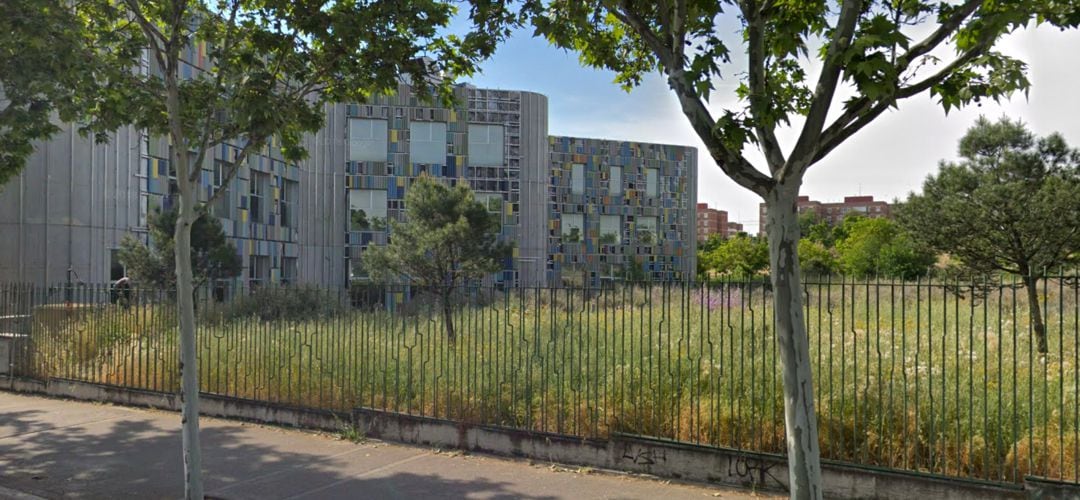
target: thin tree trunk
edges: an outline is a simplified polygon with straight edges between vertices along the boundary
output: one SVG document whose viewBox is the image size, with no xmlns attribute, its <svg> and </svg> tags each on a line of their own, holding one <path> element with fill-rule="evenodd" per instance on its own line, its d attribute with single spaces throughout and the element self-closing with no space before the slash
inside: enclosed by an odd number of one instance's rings
<svg viewBox="0 0 1080 500">
<path fill-rule="evenodd" d="M 1038 284 L 1039 278 L 1033 275 L 1029 272 L 1023 276 L 1023 280 L 1027 293 L 1031 325 L 1037 344 L 1038 352 L 1045 355 L 1048 351 L 1048 344 L 1046 336 L 1046 329 L 1043 321 L 1041 308 L 1038 295 Z"/>
<path fill-rule="evenodd" d="M 199 390 L 194 309 L 194 284 L 191 259 L 191 228 L 197 217 L 195 209 L 196 202 L 193 182 L 189 179 L 190 168 L 187 149 L 179 119 L 180 113 L 179 93 L 175 66 L 166 73 L 167 106 L 173 147 L 172 159 L 176 168 L 177 183 L 179 188 L 179 211 L 174 236 L 175 246 L 174 251 L 177 282 L 177 299 L 180 328 L 180 351 L 182 422 L 182 449 L 184 464 L 185 498 L 189 500 L 203 500 L 203 489 L 201 475 L 201 450 L 199 440 Z"/>
<path fill-rule="evenodd" d="M 770 273 L 774 296 L 774 316 L 782 368 L 790 490 L 791 499 L 822 499 L 820 456 L 808 335 L 805 326 L 797 247 L 799 238 L 799 227 L 796 206 L 798 187 L 797 183 L 793 186 L 777 185 L 766 198 L 767 214 L 767 228 L 770 262 Z"/>
<path fill-rule="evenodd" d="M 445 327 L 446 333 L 449 341 L 452 345 L 456 340 L 456 337 L 453 320 L 453 311 L 450 293 L 443 293 L 440 299 L 442 303 Z"/>
</svg>

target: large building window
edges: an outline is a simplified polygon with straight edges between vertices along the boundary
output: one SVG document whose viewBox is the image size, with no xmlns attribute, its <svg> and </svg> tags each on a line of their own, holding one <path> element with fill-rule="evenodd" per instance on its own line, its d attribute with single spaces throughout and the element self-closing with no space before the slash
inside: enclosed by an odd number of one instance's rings
<svg viewBox="0 0 1080 500">
<path fill-rule="evenodd" d="M 349 120 L 348 161 L 387 161 L 388 152 L 387 143 L 388 136 L 386 120 L 360 119 L 353 118 Z"/>
<path fill-rule="evenodd" d="M 657 217 L 650 217 L 642 216 L 636 218 L 635 231 L 635 236 L 638 244 L 643 245 L 651 245 L 657 243 L 658 236 L 657 233 Z"/>
<path fill-rule="evenodd" d="M 352 231 L 360 231 L 381 230 L 385 227 L 387 212 L 387 192 L 383 190 L 351 190 L 349 194 L 350 216 L 350 227 Z"/>
<path fill-rule="evenodd" d="M 469 124 L 468 129 L 468 161 L 470 166 L 504 166 L 504 133 L 503 126 L 496 125 Z"/>
<path fill-rule="evenodd" d="M 658 187 L 659 181 L 659 174 L 658 169 L 652 168 L 648 168 L 646 171 L 646 195 L 654 197 L 659 195 L 659 191 Z"/>
<path fill-rule="evenodd" d="M 490 213 L 503 214 L 504 199 L 502 194 L 498 193 L 476 193 L 475 196 L 476 201 L 479 202 L 485 206 Z"/>
<path fill-rule="evenodd" d="M 608 181 L 608 194 L 613 196 L 622 194 L 622 166 L 610 166 L 609 169 L 610 173 Z"/>
<path fill-rule="evenodd" d="M 561 234 L 563 242 L 572 243 L 580 242 L 584 236 L 584 218 L 583 214 L 561 214 Z"/>
<path fill-rule="evenodd" d="M 585 169 L 583 164 L 573 164 L 571 172 L 571 190 L 572 194 L 584 194 L 585 186 Z"/>
<path fill-rule="evenodd" d="M 214 202 L 212 207 L 214 215 L 218 217 L 227 219 L 232 217 L 231 209 L 233 206 L 231 193 L 225 183 L 231 165 L 221 160 L 214 160 L 213 180 L 215 195 L 218 191 L 222 191 Z"/>
<path fill-rule="evenodd" d="M 297 278 L 298 264 L 296 257 L 283 257 L 281 266 L 281 283 L 286 284 L 295 283 Z"/>
<path fill-rule="evenodd" d="M 618 244 L 621 242 L 622 230 L 622 217 L 617 215 L 602 215 L 600 218 L 600 244 Z"/>
<path fill-rule="evenodd" d="M 267 256 L 262 256 L 250 255 L 248 272 L 249 282 L 249 288 L 254 289 L 266 284 L 269 280 L 270 272 L 270 258 Z"/>
<path fill-rule="evenodd" d="M 410 159 L 413 163 L 440 164 L 446 164 L 447 139 L 445 123 L 437 122 L 414 122 L 409 124 L 410 135 L 409 139 Z"/>
<path fill-rule="evenodd" d="M 259 172 L 255 171 L 251 171 L 249 182 L 249 202 L 250 222 L 263 223 L 265 219 L 264 214 L 266 206 L 266 195 L 269 188 L 269 174 Z"/>
<path fill-rule="evenodd" d="M 283 184 L 280 195 L 279 205 L 280 225 L 283 227 L 295 227 L 296 223 L 295 219 L 296 215 L 295 208 L 299 190 L 297 181 L 283 180 Z"/>
</svg>

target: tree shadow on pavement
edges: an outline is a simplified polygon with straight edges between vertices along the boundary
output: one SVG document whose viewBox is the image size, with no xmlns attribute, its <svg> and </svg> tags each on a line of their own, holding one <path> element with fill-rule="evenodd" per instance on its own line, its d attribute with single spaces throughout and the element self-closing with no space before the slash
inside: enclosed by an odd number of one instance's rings
<svg viewBox="0 0 1080 500">
<path fill-rule="evenodd" d="M 206 496 L 214 498 L 456 498 L 475 497 L 501 499 L 524 498 L 547 500 L 551 496 L 529 496 L 511 489 L 512 484 L 483 478 L 457 479 L 389 470 L 396 464 L 430 457 L 424 450 L 349 443 L 303 433 L 282 436 L 270 446 L 258 442 L 257 433 L 286 431 L 249 424 L 207 420 L 201 432 Z M 42 410 L 0 412 L 0 486 L 43 497 L 118 498 L 175 498 L 183 495 L 179 415 L 165 414 L 173 418 L 144 418 L 120 408 L 107 407 L 98 419 L 64 426 L 53 423 Z"/>
</svg>

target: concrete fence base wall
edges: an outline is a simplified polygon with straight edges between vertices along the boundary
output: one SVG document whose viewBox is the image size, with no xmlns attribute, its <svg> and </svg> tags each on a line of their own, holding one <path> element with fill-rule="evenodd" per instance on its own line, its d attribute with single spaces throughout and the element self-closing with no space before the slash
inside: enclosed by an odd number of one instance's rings
<svg viewBox="0 0 1080 500">
<path fill-rule="evenodd" d="M 558 435 L 463 423 L 369 409 L 356 409 L 353 418 L 360 431 L 373 438 L 430 446 L 444 447 L 554 462 L 773 491 L 787 491 L 789 482 L 785 456 L 685 444 L 617 433 L 607 440 L 576 439 Z M 1028 495 L 1020 486 L 1012 487 L 981 482 L 877 470 L 826 462 L 823 466 L 824 497 L 840 499 L 899 499 L 922 498 L 962 500 L 980 500 L 990 498 L 1024 498 Z"/>
<path fill-rule="evenodd" d="M 88 401 L 106 402 L 129 406 L 150 408 L 180 412 L 180 395 L 131 389 L 60 379 L 51 379 L 47 381 L 4 376 L 0 375 L 0 390 L 37 394 Z M 208 394 L 200 394 L 200 415 L 238 419 L 255 422 L 319 430 L 338 431 L 349 422 L 350 414 L 284 406 L 266 402 L 225 397 Z"/>
<path fill-rule="evenodd" d="M 336 431 L 349 422 L 367 437 L 418 445 L 463 450 L 552 462 L 773 491 L 788 491 L 788 474 L 785 456 L 687 444 L 617 433 L 606 440 L 576 438 L 563 435 L 465 423 L 363 408 L 355 409 L 352 414 L 283 406 L 272 403 L 202 394 L 200 401 L 201 414 L 286 426 Z M 996 498 L 1016 499 L 1025 498 L 1053 499 L 1080 498 L 1080 485 L 1029 477 L 1023 485 L 1009 485 L 886 470 L 825 461 L 823 468 L 824 497 L 840 499 L 899 499 L 922 498 L 965 500 Z M 61 379 L 44 381 L 0 375 L 0 390 L 175 411 L 181 407 L 178 395 L 121 388 Z"/>
</svg>

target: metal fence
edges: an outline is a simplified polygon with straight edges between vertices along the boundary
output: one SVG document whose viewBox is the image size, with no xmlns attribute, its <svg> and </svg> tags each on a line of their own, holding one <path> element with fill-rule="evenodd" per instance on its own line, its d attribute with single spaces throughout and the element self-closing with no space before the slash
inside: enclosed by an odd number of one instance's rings
<svg viewBox="0 0 1080 500">
<path fill-rule="evenodd" d="M 702 285 L 626 284 L 600 289 L 540 288 L 512 289 L 468 288 L 456 290 L 449 308 L 457 338 L 447 337 L 445 310 L 434 296 L 417 287 L 330 291 L 302 288 L 266 289 L 222 303 L 205 300 L 197 302 L 200 382 L 203 392 L 286 405 L 342 410 L 364 407 L 498 426 L 599 438 L 617 432 L 763 452 L 784 453 L 783 401 L 769 287 L 763 280 Z M 1023 283 L 1015 279 L 889 281 L 830 278 L 805 280 L 806 321 L 811 342 L 823 458 L 878 467 L 1016 483 L 1029 474 L 1070 481 L 1080 479 L 1080 289 L 1077 278 L 1063 274 L 1041 279 L 1037 298 L 1046 329 L 1048 352 L 1039 353 Z M 0 284 L 0 326 L 13 340 L 14 373 L 22 377 L 71 379 L 153 391 L 176 392 L 179 385 L 176 315 L 170 291 L 138 290 L 119 296 L 104 287 L 41 287 Z"/>
</svg>

